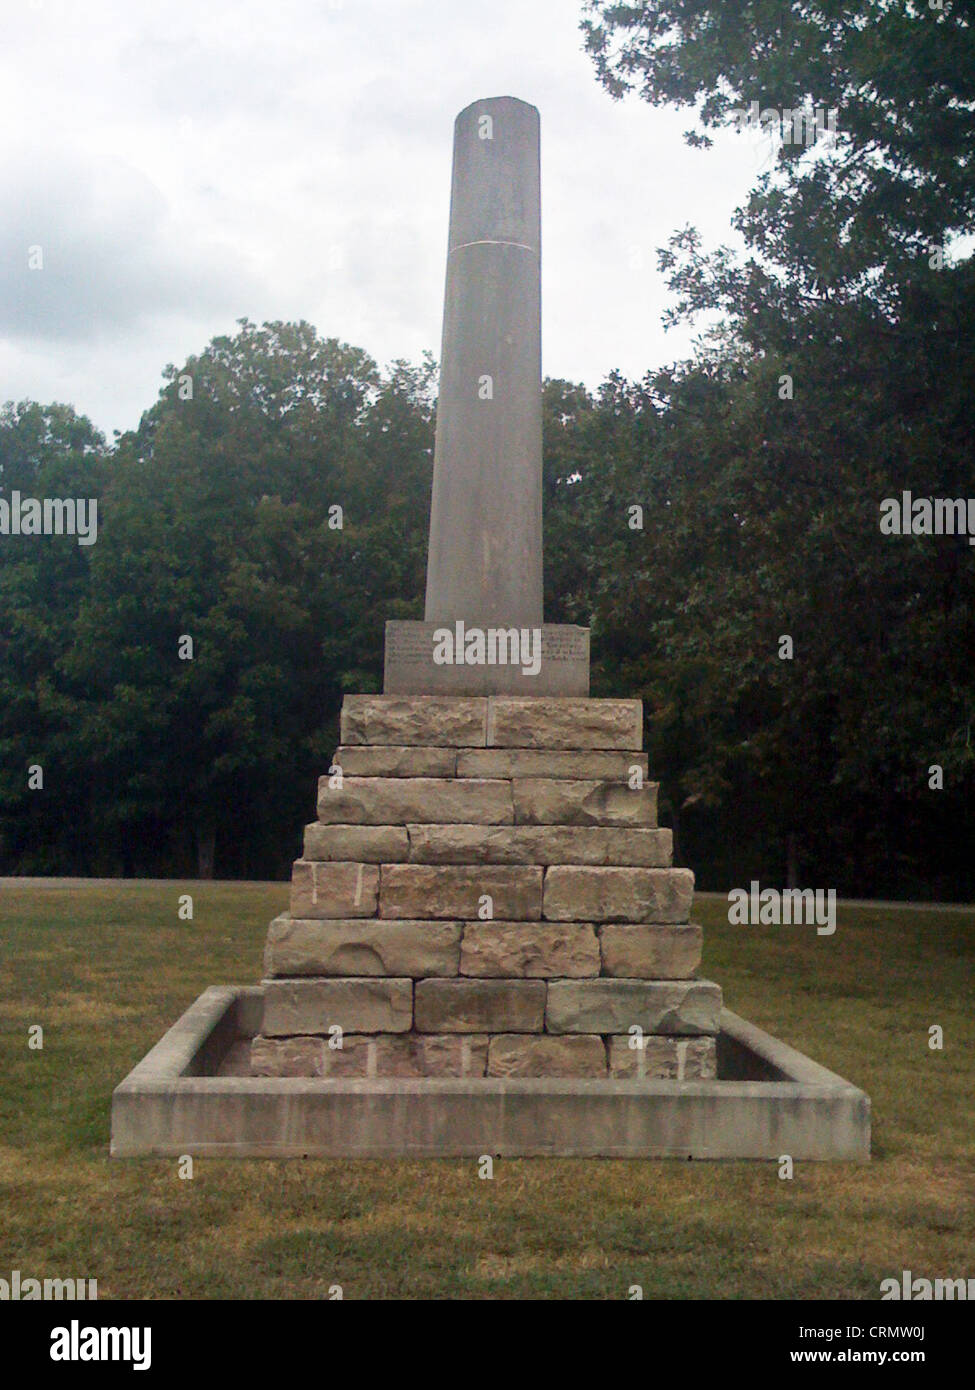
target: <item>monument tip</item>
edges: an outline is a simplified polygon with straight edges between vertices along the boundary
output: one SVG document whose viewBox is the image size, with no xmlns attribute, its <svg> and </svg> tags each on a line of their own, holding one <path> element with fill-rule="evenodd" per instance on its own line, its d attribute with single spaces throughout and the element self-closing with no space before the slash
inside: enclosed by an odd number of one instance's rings
<svg viewBox="0 0 975 1390">
<path fill-rule="evenodd" d="M 539 116 L 538 108 L 531 103 L 509 94 L 476 99 L 470 103 L 458 113 L 456 120 L 460 121 L 465 114 L 475 108 L 495 108 L 500 105 L 510 103 L 518 107 L 524 108 L 529 111 L 534 112 L 535 116 Z"/>
</svg>

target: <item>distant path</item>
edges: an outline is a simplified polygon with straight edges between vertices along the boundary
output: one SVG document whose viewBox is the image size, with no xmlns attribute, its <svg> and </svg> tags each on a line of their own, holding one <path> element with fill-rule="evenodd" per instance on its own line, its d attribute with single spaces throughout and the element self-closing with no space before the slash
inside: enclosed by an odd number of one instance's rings
<svg viewBox="0 0 975 1390">
<path fill-rule="evenodd" d="M 975 904 L 928 902 L 844 899 L 837 898 L 837 906 L 844 907 L 893 910 L 975 912 Z M 714 900 L 727 898 L 727 893 L 695 891 L 695 897 Z"/>
<path fill-rule="evenodd" d="M 89 886 L 144 886 L 163 887 L 178 883 L 192 883 L 203 887 L 224 886 L 285 887 L 288 881 L 240 880 L 194 880 L 190 878 L 156 879 L 121 878 L 33 877 L 0 877 L 0 885 L 29 885 L 54 888 Z M 975 912 L 975 904 L 847 899 L 837 899 L 837 906 L 845 907 L 892 910 Z M 696 897 L 708 900 L 727 899 L 727 892 L 695 892 Z"/>
<path fill-rule="evenodd" d="M 104 887 L 119 886 L 144 886 L 163 887 L 175 884 L 193 884 L 204 887 L 211 886 L 287 887 L 288 880 L 272 881 L 228 880 L 219 879 L 197 880 L 187 877 L 164 879 L 132 878 L 114 878 L 0 876 L 0 885 L 31 885 L 43 888 L 56 888 L 90 886 Z"/>
</svg>

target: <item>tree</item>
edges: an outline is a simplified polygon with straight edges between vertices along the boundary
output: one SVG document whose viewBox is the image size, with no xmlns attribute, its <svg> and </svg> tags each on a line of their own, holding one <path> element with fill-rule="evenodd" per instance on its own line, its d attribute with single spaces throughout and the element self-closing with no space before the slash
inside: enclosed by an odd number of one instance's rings
<svg viewBox="0 0 975 1390">
<path fill-rule="evenodd" d="M 795 308 L 827 301 L 853 302 L 865 296 L 891 311 L 917 266 L 926 266 L 931 247 L 969 231 L 975 209 L 975 2 L 948 0 L 937 10 L 920 0 L 819 0 L 810 3 L 748 0 L 730 7 L 721 0 L 645 0 L 641 3 L 587 0 L 582 27 L 600 82 L 616 99 L 634 89 L 649 103 L 693 108 L 697 125 L 684 136 L 690 146 L 710 146 L 710 131 L 727 126 L 755 102 L 759 111 L 812 113 L 817 107 L 836 113 L 836 139 L 829 145 L 788 138 L 778 144 L 774 172 L 761 178 L 735 222 L 758 257 L 746 269 L 754 289 L 772 298 L 785 292 Z M 788 268 L 788 287 L 762 274 L 762 264 Z"/>
<path fill-rule="evenodd" d="M 341 695 L 350 684 L 381 680 L 382 596 L 413 582 L 426 500 L 432 425 L 427 397 L 430 371 L 397 364 L 385 378 L 365 353 L 321 337 L 307 324 L 251 324 L 244 320 L 234 338 L 219 338 L 181 368 L 167 367 L 160 399 L 118 446 L 105 503 L 106 522 L 67 662 L 79 731 L 88 754 L 101 843 L 112 845 L 129 873 L 161 859 L 178 866 L 192 842 L 199 872 L 277 873 L 295 853 L 295 827 L 334 748 Z"/>
<path fill-rule="evenodd" d="M 62 662 L 71 644 L 73 625 L 86 589 L 95 545 L 80 545 L 76 535 L 0 535 L 0 860 L 26 871 L 50 872 L 66 864 L 87 869 L 91 862 L 85 832 L 88 822 L 88 790 L 85 780 L 77 776 L 74 728 L 64 698 Z M 8 505 L 17 491 L 25 498 L 102 500 L 109 473 L 104 437 L 69 405 L 7 402 L 0 411 L 0 491 Z M 28 767 L 40 767 L 43 787 L 28 788 Z"/>
</svg>

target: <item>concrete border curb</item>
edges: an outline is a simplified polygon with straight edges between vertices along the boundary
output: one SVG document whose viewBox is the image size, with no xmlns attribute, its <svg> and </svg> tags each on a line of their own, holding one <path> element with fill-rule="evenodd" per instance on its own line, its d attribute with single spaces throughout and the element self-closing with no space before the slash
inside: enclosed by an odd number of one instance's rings
<svg viewBox="0 0 975 1390">
<path fill-rule="evenodd" d="M 254 1035 L 261 1017 L 261 989 L 211 985 L 117 1087 L 112 1098 L 112 1157 L 142 1156 L 415 1158 L 482 1155 L 774 1159 L 864 1161 L 870 1158 L 870 1100 L 861 1090 L 732 1012 L 722 1010 L 718 1050 L 719 1079 L 712 1081 L 423 1079 L 419 1080 L 275 1079 L 217 1075 L 222 1060 L 234 1042 Z"/>
</svg>

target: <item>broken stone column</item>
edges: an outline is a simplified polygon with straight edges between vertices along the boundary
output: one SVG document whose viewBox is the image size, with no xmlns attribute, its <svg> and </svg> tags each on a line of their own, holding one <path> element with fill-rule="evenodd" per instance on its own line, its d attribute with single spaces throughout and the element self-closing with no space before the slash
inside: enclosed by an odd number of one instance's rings
<svg viewBox="0 0 975 1390">
<path fill-rule="evenodd" d="M 535 107 L 510 96 L 475 102 L 456 117 L 439 395 L 428 555 L 425 619 L 429 623 L 539 627 L 542 622 L 542 469 L 539 114 Z"/>
<path fill-rule="evenodd" d="M 539 114 L 536 108 L 511 96 L 474 101 L 455 121 L 450 219 L 424 622 L 387 622 L 384 689 L 389 694 L 520 694 L 586 696 L 589 689 L 589 630 L 578 626 L 544 624 L 542 598 L 542 443 Z"/>
</svg>

